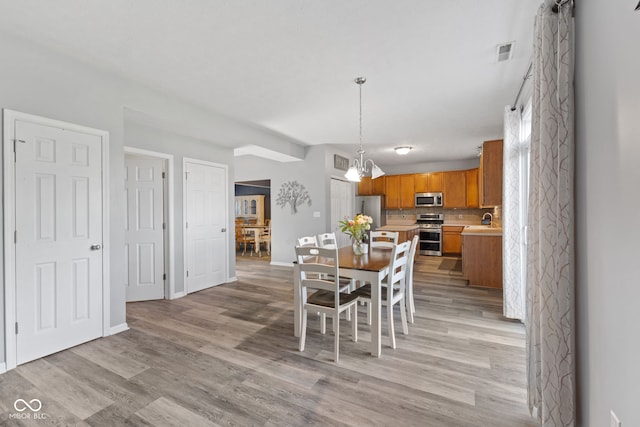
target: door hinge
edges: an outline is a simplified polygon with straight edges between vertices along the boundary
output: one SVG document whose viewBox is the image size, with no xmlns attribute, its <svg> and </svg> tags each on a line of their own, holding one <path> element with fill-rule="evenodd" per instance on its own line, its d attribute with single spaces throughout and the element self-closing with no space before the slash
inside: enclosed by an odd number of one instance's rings
<svg viewBox="0 0 640 427">
<path fill-rule="evenodd" d="M 162 178 L 165 179 L 166 175 L 165 176 L 165 172 L 162 172 Z"/>
<path fill-rule="evenodd" d="M 185 172 L 185 180 L 188 180 L 188 176 L 189 172 Z"/>
<path fill-rule="evenodd" d="M 166 230 L 166 223 L 163 223 L 162 225 L 162 229 L 165 230 Z"/>
<path fill-rule="evenodd" d="M 15 333 L 17 336 L 19 328 L 18 327 L 18 322 L 15 322 Z"/>
<path fill-rule="evenodd" d="M 189 226 L 187 221 L 185 224 L 185 228 L 188 228 Z"/>
<path fill-rule="evenodd" d="M 186 273 L 186 277 L 189 277 L 189 272 L 187 269 Z"/>
<path fill-rule="evenodd" d="M 17 230 L 14 230 L 14 244 L 17 243 Z"/>
<path fill-rule="evenodd" d="M 163 273 L 163 280 L 166 281 L 166 273 Z"/>
</svg>

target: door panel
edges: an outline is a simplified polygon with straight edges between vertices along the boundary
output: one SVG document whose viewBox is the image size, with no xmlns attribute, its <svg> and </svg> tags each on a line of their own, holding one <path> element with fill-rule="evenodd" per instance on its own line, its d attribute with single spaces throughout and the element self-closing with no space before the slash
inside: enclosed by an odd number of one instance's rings
<svg viewBox="0 0 640 427">
<path fill-rule="evenodd" d="M 187 292 L 190 293 L 223 283 L 226 279 L 227 249 L 225 234 L 226 225 L 227 203 L 226 191 L 227 181 L 226 172 L 224 168 L 195 163 L 185 162 L 186 178 L 186 240 Z"/>
<path fill-rule="evenodd" d="M 127 155 L 125 159 L 126 214 L 125 251 L 127 274 L 126 282 L 127 292 L 127 302 L 135 301 L 163 299 L 165 295 L 164 266 L 164 184 L 163 175 L 164 161 L 160 159 L 151 159 Z"/>
<path fill-rule="evenodd" d="M 16 142 L 15 178 L 16 182 L 16 318 L 18 323 L 17 346 L 17 364 L 24 363 L 101 336 L 103 315 L 102 250 L 91 250 L 91 245 L 102 245 L 102 139 L 98 136 L 17 120 L 15 124 Z"/>
</svg>

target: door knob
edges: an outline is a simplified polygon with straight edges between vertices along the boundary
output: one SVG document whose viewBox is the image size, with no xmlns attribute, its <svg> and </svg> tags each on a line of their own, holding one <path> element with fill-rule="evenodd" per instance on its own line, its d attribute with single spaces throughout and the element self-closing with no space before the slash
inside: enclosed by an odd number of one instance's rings
<svg viewBox="0 0 640 427">
<path fill-rule="evenodd" d="M 222 228 L 221 231 L 222 232 L 226 232 L 226 228 Z"/>
<path fill-rule="evenodd" d="M 101 245 L 99 244 L 93 244 L 95 245 L 91 245 L 90 249 L 93 250 L 99 250 L 101 249 Z"/>
</svg>

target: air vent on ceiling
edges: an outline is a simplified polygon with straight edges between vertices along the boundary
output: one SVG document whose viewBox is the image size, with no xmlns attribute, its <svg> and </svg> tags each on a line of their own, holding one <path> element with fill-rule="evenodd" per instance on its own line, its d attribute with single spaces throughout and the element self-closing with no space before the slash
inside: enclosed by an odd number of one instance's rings
<svg viewBox="0 0 640 427">
<path fill-rule="evenodd" d="M 500 45 L 497 46 L 497 61 L 499 62 L 503 62 L 508 60 L 511 59 L 513 51 L 514 43 L 515 42 L 511 42 Z"/>
</svg>

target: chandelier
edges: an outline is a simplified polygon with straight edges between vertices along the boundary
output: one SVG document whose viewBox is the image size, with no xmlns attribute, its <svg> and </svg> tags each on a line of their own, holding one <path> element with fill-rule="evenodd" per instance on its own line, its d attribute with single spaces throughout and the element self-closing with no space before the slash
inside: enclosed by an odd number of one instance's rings
<svg viewBox="0 0 640 427">
<path fill-rule="evenodd" d="M 370 172 L 373 179 L 375 179 L 386 174 L 371 159 L 364 160 L 364 156 L 365 152 L 362 147 L 362 86 L 366 81 L 366 77 L 356 77 L 355 82 L 359 87 L 359 103 L 360 107 L 359 114 L 359 134 L 360 138 L 359 145 L 359 149 L 357 152 L 358 157 L 354 158 L 353 165 L 348 170 L 344 177 L 350 181 L 359 183 L 364 175 Z"/>
</svg>

